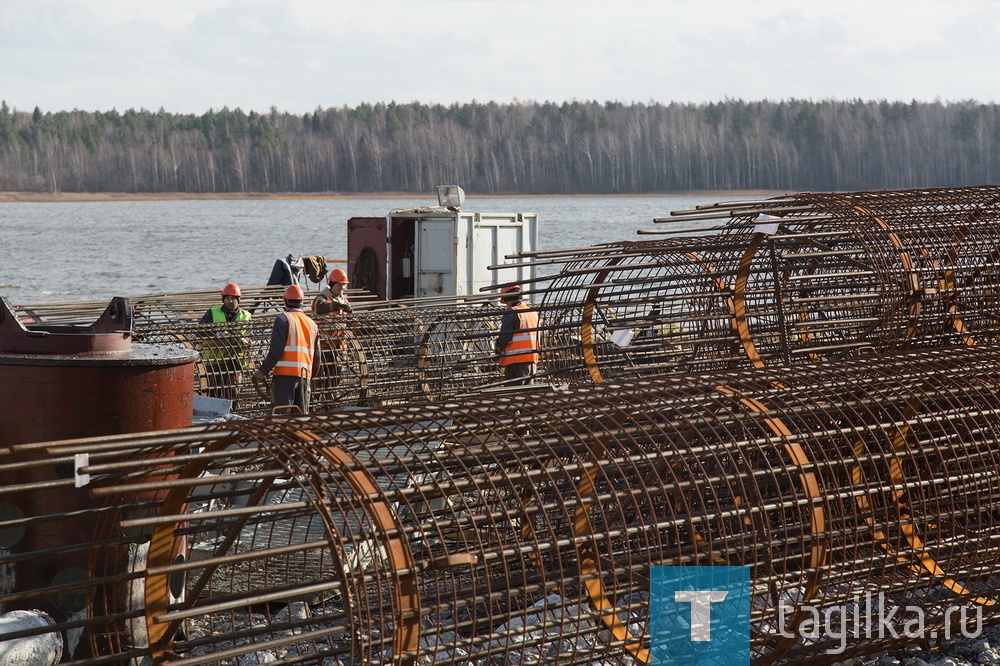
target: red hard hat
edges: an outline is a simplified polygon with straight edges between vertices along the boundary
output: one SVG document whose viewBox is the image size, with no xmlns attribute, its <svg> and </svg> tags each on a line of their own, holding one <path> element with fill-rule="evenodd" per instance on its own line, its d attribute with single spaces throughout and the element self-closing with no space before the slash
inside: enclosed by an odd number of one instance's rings
<svg viewBox="0 0 1000 666">
<path fill-rule="evenodd" d="M 300 301 L 304 299 L 304 295 L 303 291 L 299 285 L 295 284 L 289 286 L 284 290 L 283 295 L 284 300 L 293 301 Z"/>
<path fill-rule="evenodd" d="M 508 285 L 510 286 L 503 287 L 500 292 L 502 296 L 509 295 L 513 296 L 521 294 L 522 290 L 521 286 L 517 285 Z"/>
<path fill-rule="evenodd" d="M 222 291 L 222 296 L 234 296 L 241 299 L 241 291 L 239 287 L 236 283 L 229 283 L 225 285 Z"/>
<path fill-rule="evenodd" d="M 328 279 L 329 282 L 339 283 L 344 284 L 348 284 L 349 282 L 346 272 L 342 269 L 338 268 L 334 268 L 331 272 Z"/>
</svg>

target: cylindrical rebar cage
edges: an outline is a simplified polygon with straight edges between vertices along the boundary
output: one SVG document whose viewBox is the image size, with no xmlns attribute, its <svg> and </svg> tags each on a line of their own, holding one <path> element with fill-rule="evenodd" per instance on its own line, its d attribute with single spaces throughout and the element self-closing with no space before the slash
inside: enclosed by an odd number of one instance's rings
<svg viewBox="0 0 1000 666">
<path fill-rule="evenodd" d="M 650 618 L 650 570 L 655 565 L 749 566 L 751 581 L 750 641 L 754 663 L 828 663 L 918 640 L 904 631 L 839 639 L 812 631 L 810 617 L 870 618 L 889 607 L 919 608 L 924 637 L 952 626 L 954 608 L 991 624 L 998 595 L 1000 396 L 997 374 L 1000 350 L 988 345 L 900 354 L 878 360 L 664 377 L 563 389 L 542 388 L 426 404 L 240 422 L 171 432 L 49 445 L 57 460 L 88 450 L 91 495 L 106 502 L 101 529 L 84 551 L 91 575 L 80 591 L 93 601 L 85 628 L 93 651 L 168 659 L 184 664 L 218 664 L 258 651 L 290 663 L 317 663 L 330 656 L 352 663 L 457 663 L 483 659 L 512 664 L 534 659 L 573 663 L 647 663 L 661 617 Z M 148 555 L 125 573 L 106 554 L 125 545 Z M 188 561 L 175 563 L 175 546 L 182 537 L 191 546 Z M 115 588 L 143 580 L 140 596 L 115 593 Z"/>
<path fill-rule="evenodd" d="M 880 353 L 906 348 L 972 344 L 994 340 L 1000 331 L 995 313 L 997 248 L 1000 243 L 1000 187 L 979 187 L 916 191 L 800 194 L 753 202 L 735 202 L 675 213 L 676 218 L 691 224 L 719 224 L 696 233 L 688 226 L 673 237 L 657 240 L 613 243 L 592 248 L 529 253 L 515 257 L 557 271 L 538 280 L 533 289 L 547 337 L 542 360 L 551 377 L 597 381 L 649 371 L 732 368 L 855 358 L 868 350 Z"/>
</svg>

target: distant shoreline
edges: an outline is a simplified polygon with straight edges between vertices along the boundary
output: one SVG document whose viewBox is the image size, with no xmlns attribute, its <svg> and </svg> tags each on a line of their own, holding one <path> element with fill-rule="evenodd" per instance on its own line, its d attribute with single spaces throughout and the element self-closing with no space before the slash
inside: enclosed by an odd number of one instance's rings
<svg viewBox="0 0 1000 666">
<path fill-rule="evenodd" d="M 216 193 L 212 194 L 192 193 L 51 193 L 29 192 L 0 192 L 0 203 L 37 202 L 97 202 L 120 201 L 229 200 L 276 200 L 371 199 L 430 198 L 433 202 L 434 192 L 328 193 Z M 730 199 L 737 197 L 762 197 L 779 196 L 790 193 L 785 191 L 752 190 L 730 191 L 724 190 L 638 194 L 490 194 L 467 194 L 467 198 L 481 199 L 502 198 L 544 198 L 601 197 L 605 198 L 664 197 L 688 196 L 697 197 L 718 197 Z"/>
</svg>

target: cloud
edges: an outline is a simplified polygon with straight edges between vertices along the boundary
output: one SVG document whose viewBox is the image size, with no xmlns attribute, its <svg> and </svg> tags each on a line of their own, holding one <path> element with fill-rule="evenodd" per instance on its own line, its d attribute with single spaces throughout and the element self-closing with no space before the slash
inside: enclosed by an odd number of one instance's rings
<svg viewBox="0 0 1000 666">
<path fill-rule="evenodd" d="M 701 102 L 725 99 L 842 98 L 997 101 L 1000 97 L 1000 82 L 988 75 L 998 59 L 994 43 L 1000 17 L 990 2 L 974 0 L 810 3 L 781 0 L 633 0 L 615 3 L 593 0 L 180 0 L 153 3 L 130 0 L 5 0 L 0 17 L 0 62 L 17 64 L 0 69 L 0 95 L 16 108 L 71 109 L 146 108 L 195 113 L 221 107 L 302 112 L 363 102 L 563 101 L 567 100 Z"/>
</svg>

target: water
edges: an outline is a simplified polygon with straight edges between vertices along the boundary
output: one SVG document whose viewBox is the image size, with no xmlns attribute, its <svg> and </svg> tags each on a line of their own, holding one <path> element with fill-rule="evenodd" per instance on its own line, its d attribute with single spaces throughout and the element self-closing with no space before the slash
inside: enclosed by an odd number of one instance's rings
<svg viewBox="0 0 1000 666">
<path fill-rule="evenodd" d="M 0 204 L 0 294 L 14 304 L 60 301 L 107 300 L 114 296 L 130 296 L 220 288 L 230 280 L 243 285 L 264 285 L 275 260 L 289 255 L 322 255 L 332 259 L 346 260 L 346 221 L 352 216 L 384 216 L 391 210 L 437 204 L 433 196 L 390 198 L 68 202 Z M 468 196 L 462 210 L 489 212 L 533 212 L 539 215 L 539 250 L 565 249 L 636 238 L 636 230 L 657 228 L 652 219 L 702 204 L 752 197 L 722 193 L 712 196 L 475 198 Z"/>
</svg>

